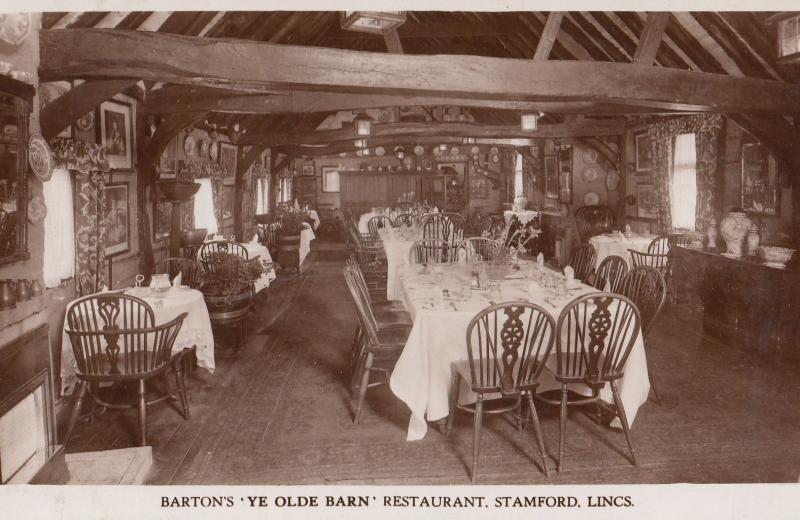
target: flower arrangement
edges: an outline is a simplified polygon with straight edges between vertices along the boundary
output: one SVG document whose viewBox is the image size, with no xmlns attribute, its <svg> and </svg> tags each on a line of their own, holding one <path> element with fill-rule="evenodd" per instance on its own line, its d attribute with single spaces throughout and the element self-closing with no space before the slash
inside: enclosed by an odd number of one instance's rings
<svg viewBox="0 0 800 520">
<path fill-rule="evenodd" d="M 525 225 L 514 225 L 508 221 L 502 231 L 494 236 L 488 231 L 483 231 L 482 236 L 496 239 L 500 245 L 499 251 L 493 263 L 500 265 L 503 264 L 516 264 L 519 255 L 523 255 L 528 253 L 528 246 L 531 241 L 541 235 L 542 230 Z"/>
<path fill-rule="evenodd" d="M 245 259 L 237 255 L 227 253 L 217 252 L 210 254 L 208 262 L 209 268 L 205 275 L 203 288 L 204 292 L 208 292 L 226 298 L 229 302 L 235 296 L 247 290 L 260 277 L 264 274 L 274 270 L 274 264 L 259 258 Z"/>
<path fill-rule="evenodd" d="M 292 235 L 300 234 L 304 227 L 304 223 L 312 220 L 305 211 L 293 208 L 290 204 L 283 203 L 278 206 L 275 220 L 281 224 L 281 233 Z"/>
</svg>

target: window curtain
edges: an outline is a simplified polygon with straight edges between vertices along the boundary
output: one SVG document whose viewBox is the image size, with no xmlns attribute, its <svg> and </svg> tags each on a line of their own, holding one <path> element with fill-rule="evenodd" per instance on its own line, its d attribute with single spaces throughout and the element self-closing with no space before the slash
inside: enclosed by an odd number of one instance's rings
<svg viewBox="0 0 800 520">
<path fill-rule="evenodd" d="M 209 214 L 213 214 L 216 220 L 213 224 L 214 232 L 218 229 L 216 224 L 222 221 L 222 217 L 224 205 L 224 197 L 223 180 L 225 176 L 225 172 L 221 165 L 207 160 L 195 158 L 187 158 L 182 169 L 177 176 L 179 180 L 198 182 L 202 179 L 208 179 L 211 193 L 211 201 L 212 207 Z M 206 228 L 212 233 L 211 227 L 203 224 L 209 224 L 209 219 L 204 216 L 199 223 L 197 216 L 201 213 L 205 215 L 209 209 L 204 206 L 202 212 L 198 211 L 195 207 L 195 201 L 199 200 L 197 193 L 192 200 L 183 206 L 183 225 L 185 229 Z M 201 187 L 200 191 L 205 189 Z"/>
<path fill-rule="evenodd" d="M 53 171 L 51 179 L 43 184 L 43 197 L 48 210 L 43 223 L 44 234 L 43 279 L 45 286 L 49 288 L 59 286 L 63 280 L 73 278 L 75 271 L 75 242 L 74 211 L 72 185 L 69 172 L 64 168 L 58 168 Z"/>
<path fill-rule="evenodd" d="M 673 230 L 671 210 L 672 176 L 673 168 L 674 142 L 676 137 L 681 134 L 695 134 L 697 175 L 697 196 L 695 229 L 704 233 L 709 224 L 717 220 L 720 212 L 721 194 L 723 170 L 721 163 L 722 156 L 720 149 L 724 127 L 724 118 L 718 114 L 698 114 L 654 123 L 648 129 L 652 155 L 657 196 L 657 207 L 660 227 L 664 233 Z"/>
<path fill-rule="evenodd" d="M 109 167 L 102 147 L 94 143 L 64 138 L 57 138 L 49 142 L 53 154 L 55 168 L 76 171 L 75 184 L 74 251 L 74 271 L 77 275 L 77 290 L 79 297 L 100 291 L 105 284 L 105 244 L 106 224 L 103 213 L 105 198 L 105 178 L 104 173 Z"/>
</svg>

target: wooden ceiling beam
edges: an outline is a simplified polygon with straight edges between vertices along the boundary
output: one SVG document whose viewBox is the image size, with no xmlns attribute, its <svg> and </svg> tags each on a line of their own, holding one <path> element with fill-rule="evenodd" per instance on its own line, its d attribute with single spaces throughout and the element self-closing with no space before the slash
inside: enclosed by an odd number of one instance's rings
<svg viewBox="0 0 800 520">
<path fill-rule="evenodd" d="M 656 60 L 666 67 L 684 69 L 689 69 L 689 67 L 669 46 L 663 46 L 658 48 L 656 55 Z M 642 38 L 645 27 L 644 21 L 634 12 L 616 12 L 619 19 L 636 35 L 638 40 Z"/>
<path fill-rule="evenodd" d="M 723 74 L 727 72 L 711 53 L 707 51 L 681 23 L 675 16 L 671 14 L 670 19 L 665 29 L 666 35 L 674 41 L 678 48 L 698 65 L 703 72 L 719 74 Z"/>
<path fill-rule="evenodd" d="M 589 100 L 625 104 L 645 103 L 670 109 L 712 110 L 726 112 L 794 112 L 800 99 L 800 86 L 753 78 L 736 78 L 674 69 L 615 63 L 517 60 L 466 56 L 416 56 L 349 52 L 334 49 L 287 46 L 237 40 L 212 39 L 133 31 L 87 29 L 66 31 L 41 31 L 40 77 L 45 81 L 77 78 L 122 77 L 211 86 L 223 86 L 260 91 L 279 89 L 354 92 L 435 94 L 450 97 L 489 98 L 533 101 L 546 100 Z"/>
<path fill-rule="evenodd" d="M 610 41 L 590 22 L 579 12 L 571 12 L 569 16 L 587 36 L 597 42 L 607 55 L 615 62 L 627 63 L 631 62 L 630 58 L 620 51 L 614 43 Z"/>
<path fill-rule="evenodd" d="M 386 46 L 389 53 L 396 54 L 404 54 L 403 46 L 397 31 L 398 30 L 394 29 L 387 32 L 383 35 Z"/>
<path fill-rule="evenodd" d="M 164 119 L 158 127 L 155 133 L 146 144 L 140 157 L 154 165 L 157 160 L 158 161 L 164 150 L 171 140 L 177 136 L 180 131 L 206 118 L 208 112 L 181 112 L 183 113 L 173 114 Z"/>
<path fill-rule="evenodd" d="M 670 16 L 668 12 L 651 12 L 648 13 L 646 22 L 641 34 L 638 44 L 633 57 L 633 63 L 645 65 L 653 65 L 659 48 L 661 44 L 666 26 Z"/>
<path fill-rule="evenodd" d="M 53 138 L 75 121 L 94 109 L 103 102 L 120 93 L 127 88 L 135 84 L 136 80 L 128 78 L 112 79 L 87 81 L 74 87 L 47 105 L 41 110 L 40 117 L 41 131 L 46 140 Z"/>
<path fill-rule="evenodd" d="M 722 49 L 738 66 L 746 76 L 768 79 L 773 78 L 770 74 L 763 66 L 738 39 L 738 38 L 715 13 L 707 12 L 692 12 L 691 15 L 697 22 L 716 42 Z"/>
<path fill-rule="evenodd" d="M 585 119 L 577 122 L 549 125 L 540 125 L 536 131 L 523 130 L 517 125 L 487 125 L 458 122 L 388 123 L 372 125 L 372 132 L 368 140 L 378 137 L 397 137 L 418 136 L 516 138 L 603 136 L 625 134 L 625 120 L 599 120 Z M 333 130 L 326 130 L 288 134 L 283 132 L 270 135 L 248 135 L 240 141 L 244 144 L 250 144 L 266 142 L 272 145 L 303 144 L 319 144 L 359 139 L 352 128 Z"/>
<path fill-rule="evenodd" d="M 550 54 L 555 43 L 564 14 L 563 12 L 550 12 L 533 56 L 533 60 L 540 61 L 549 59 Z"/>
</svg>

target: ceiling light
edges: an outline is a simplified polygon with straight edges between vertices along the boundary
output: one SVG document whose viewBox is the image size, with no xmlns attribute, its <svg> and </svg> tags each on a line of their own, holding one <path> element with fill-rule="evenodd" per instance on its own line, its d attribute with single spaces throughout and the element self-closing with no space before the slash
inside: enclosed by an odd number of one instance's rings
<svg viewBox="0 0 800 520">
<path fill-rule="evenodd" d="M 538 127 L 538 122 L 539 114 L 521 114 L 521 126 L 522 130 L 531 131 L 535 131 Z"/>
<path fill-rule="evenodd" d="M 369 116 L 362 112 L 357 115 L 353 120 L 353 124 L 355 125 L 356 135 L 363 136 L 367 136 L 371 135 L 371 127 L 373 119 Z"/>
<path fill-rule="evenodd" d="M 403 24 L 406 20 L 406 11 L 343 11 L 340 16 L 340 25 L 343 30 L 347 30 L 377 34 L 383 34 L 392 30 Z"/>
</svg>

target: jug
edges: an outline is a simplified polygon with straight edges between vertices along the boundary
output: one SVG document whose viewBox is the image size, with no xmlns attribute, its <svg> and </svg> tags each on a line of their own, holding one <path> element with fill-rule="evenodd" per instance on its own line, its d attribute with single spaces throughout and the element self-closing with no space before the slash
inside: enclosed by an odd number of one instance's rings
<svg viewBox="0 0 800 520">
<path fill-rule="evenodd" d="M 30 286 L 28 280 L 21 279 L 16 282 L 16 297 L 18 302 L 23 302 L 28 301 L 32 298 Z"/>
<path fill-rule="evenodd" d="M 16 308 L 16 296 L 14 286 L 14 281 L 5 279 L 0 281 L 0 310 L 6 310 Z"/>
</svg>

